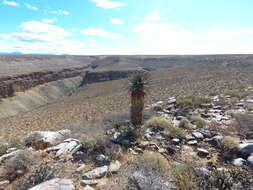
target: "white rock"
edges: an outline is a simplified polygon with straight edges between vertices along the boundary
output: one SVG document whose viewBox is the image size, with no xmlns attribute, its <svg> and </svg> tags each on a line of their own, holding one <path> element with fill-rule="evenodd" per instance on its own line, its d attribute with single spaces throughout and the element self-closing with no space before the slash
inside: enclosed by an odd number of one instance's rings
<svg viewBox="0 0 253 190">
<path fill-rule="evenodd" d="M 246 160 L 245 160 L 242 158 L 238 158 L 233 160 L 233 165 L 238 166 L 238 167 L 242 166 L 246 164 Z"/>
<path fill-rule="evenodd" d="M 30 188 L 29 190 L 75 190 L 75 187 L 72 181 L 68 179 L 57 178 L 47 181 L 35 186 L 35 187 Z"/>
<path fill-rule="evenodd" d="M 80 172 L 86 168 L 86 166 L 87 165 L 83 164 L 77 168 L 76 171 L 76 172 Z"/>
<path fill-rule="evenodd" d="M 0 163 L 2 163 L 6 160 L 11 158 L 18 154 L 20 151 L 21 150 L 17 150 L 10 153 L 6 154 L 5 154 L 0 157 Z"/>
<path fill-rule="evenodd" d="M 109 167 L 107 166 L 101 166 L 103 167 L 99 167 L 92 170 L 84 174 L 84 177 L 88 179 L 94 179 L 103 177 L 108 171 Z"/>
<path fill-rule="evenodd" d="M 95 185 L 96 185 L 100 182 L 97 180 L 91 179 L 93 180 L 83 180 L 81 181 L 83 185 L 92 185 L 90 186 Z"/>
<path fill-rule="evenodd" d="M 122 164 L 118 161 L 116 161 L 112 163 L 109 165 L 109 167 L 108 171 L 112 173 L 116 172 L 120 169 L 121 165 Z"/>
<path fill-rule="evenodd" d="M 47 143 L 51 146 L 55 146 L 56 145 L 60 142 L 67 138 L 67 137 L 71 135 L 71 131 L 67 129 L 63 129 L 65 130 L 55 131 L 57 132 L 53 131 L 35 131 L 28 134 L 27 137 L 31 136 L 35 134 L 37 134 L 41 136 L 41 139 L 43 143 Z"/>
<path fill-rule="evenodd" d="M 61 143 L 56 146 L 51 147 L 46 149 L 47 152 L 53 151 L 57 151 L 56 153 L 56 157 L 58 157 L 62 155 L 68 154 L 72 154 L 71 155 L 78 151 L 81 147 L 82 146 L 78 140 L 74 139 L 68 139 L 66 140 L 62 143 Z"/>
<path fill-rule="evenodd" d="M 88 185 L 87 185 L 82 189 L 85 190 L 95 190 L 95 189 Z"/>
<path fill-rule="evenodd" d="M 204 137 L 202 133 L 198 132 L 193 132 L 192 134 L 195 138 L 200 139 L 204 139 Z"/>
<path fill-rule="evenodd" d="M 0 189 L 5 189 L 10 183 L 10 181 L 8 180 L 2 180 L 4 181 L 0 181 Z"/>
</svg>

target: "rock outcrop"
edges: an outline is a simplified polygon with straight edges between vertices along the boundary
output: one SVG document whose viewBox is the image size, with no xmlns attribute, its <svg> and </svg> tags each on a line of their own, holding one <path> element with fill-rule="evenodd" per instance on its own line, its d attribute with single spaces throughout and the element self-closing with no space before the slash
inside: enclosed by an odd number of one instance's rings
<svg viewBox="0 0 253 190">
<path fill-rule="evenodd" d="M 60 71 L 46 71 L 36 72 L 9 77 L 6 77 L 0 78 L 0 98 L 4 98 L 11 97 L 17 92 L 23 92 L 33 87 L 50 82 L 55 81 L 62 79 L 75 77 L 81 75 L 87 67 L 77 67 L 79 68 L 64 69 Z"/>
</svg>

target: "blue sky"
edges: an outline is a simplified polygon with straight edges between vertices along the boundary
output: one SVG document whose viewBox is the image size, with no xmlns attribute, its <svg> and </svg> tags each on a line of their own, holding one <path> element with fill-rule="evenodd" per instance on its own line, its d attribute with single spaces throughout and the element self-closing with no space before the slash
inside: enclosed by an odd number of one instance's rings
<svg viewBox="0 0 253 190">
<path fill-rule="evenodd" d="M 253 5 L 253 0 L 157 0 L 56 0 L 0 0 L 0 52 L 12 52 L 58 54 L 75 54 L 86 55 L 109 54 L 208 54 L 233 53 L 253 53 L 253 13 L 252 9 Z"/>
</svg>

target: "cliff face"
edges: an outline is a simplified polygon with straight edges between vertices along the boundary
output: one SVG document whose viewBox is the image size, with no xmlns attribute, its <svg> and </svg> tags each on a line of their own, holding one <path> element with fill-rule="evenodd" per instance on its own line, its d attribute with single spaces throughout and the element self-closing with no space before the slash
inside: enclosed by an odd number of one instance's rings
<svg viewBox="0 0 253 190">
<path fill-rule="evenodd" d="M 89 72 L 91 71 L 86 72 L 83 83 L 87 83 L 88 84 L 92 83 L 108 81 L 112 80 L 116 80 L 129 77 L 129 76 L 140 73 L 145 72 L 145 70 L 141 69 L 137 69 L 133 70 L 124 70 L 106 71 L 99 71 Z"/>
<path fill-rule="evenodd" d="M 81 67 L 79 68 L 63 69 L 63 70 L 56 72 L 58 71 L 52 71 L 36 72 L 10 77 L 6 77 L 0 78 L 0 98 L 3 98 L 10 97 L 14 96 L 15 92 L 23 92 L 33 87 L 46 83 L 63 79 L 68 78 L 70 78 L 78 76 L 82 74 L 86 68 L 87 67 Z"/>
<path fill-rule="evenodd" d="M 23 92 L 28 90 L 39 85 L 51 82 L 74 77 L 81 76 L 83 77 L 83 81 L 81 85 L 98 82 L 102 82 L 106 81 L 115 80 L 128 77 L 131 75 L 139 73 L 145 71 L 140 69 L 132 70 L 99 71 L 85 71 L 88 67 L 80 67 L 78 68 L 64 69 L 60 71 L 53 71 L 35 72 L 27 74 L 20 75 L 12 77 L 6 77 L 0 78 L 0 98 L 6 98 L 14 96 L 16 92 Z"/>
</svg>

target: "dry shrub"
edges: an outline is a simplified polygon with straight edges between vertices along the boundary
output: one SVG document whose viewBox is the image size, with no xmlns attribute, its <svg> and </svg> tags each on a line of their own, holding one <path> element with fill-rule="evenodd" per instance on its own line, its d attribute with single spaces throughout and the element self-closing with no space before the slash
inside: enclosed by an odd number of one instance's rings
<svg viewBox="0 0 253 190">
<path fill-rule="evenodd" d="M 17 153 L 18 154 L 6 161 L 5 166 L 10 172 L 12 171 L 21 170 L 25 171 L 29 170 L 29 169 L 34 161 L 35 155 L 31 150 L 21 150 L 21 151 Z"/>
<path fill-rule="evenodd" d="M 183 164 L 178 166 L 170 168 L 170 172 L 171 180 L 172 178 L 174 182 L 175 180 L 176 185 L 179 190 L 197 190 L 196 184 L 193 171 L 193 167 L 192 169 L 189 165 Z"/>
<path fill-rule="evenodd" d="M 187 129 L 190 130 L 188 129 L 193 129 L 193 125 L 191 123 L 188 119 L 182 119 L 179 124 L 179 128 Z"/>
<path fill-rule="evenodd" d="M 170 132 L 170 136 L 179 138 L 183 138 L 187 135 L 186 131 L 178 127 L 176 127 L 166 119 L 164 117 L 160 116 L 157 116 L 150 119 L 144 124 L 144 128 L 153 128 L 161 130 L 166 130 Z"/>
<path fill-rule="evenodd" d="M 42 139 L 42 136 L 37 132 L 34 133 L 24 138 L 24 142 L 25 146 L 33 147 L 40 143 Z"/>
<path fill-rule="evenodd" d="M 252 175 L 248 170 L 240 168 L 231 168 L 227 169 L 223 168 L 219 168 L 221 169 L 216 169 L 212 171 L 211 175 L 206 181 L 207 186 L 206 189 L 213 189 L 215 188 L 221 190 L 226 190 L 230 189 L 237 190 L 248 190 L 252 189 L 253 182 L 252 179 Z"/>
<path fill-rule="evenodd" d="M 24 178 L 20 180 L 14 185 L 13 189 L 16 190 L 26 190 L 39 184 L 52 179 L 58 177 L 59 172 L 58 169 L 53 167 L 53 166 L 46 165 L 42 165 L 33 171 L 29 173 L 29 175 Z"/>
<path fill-rule="evenodd" d="M 199 105 L 206 103 L 208 103 L 212 100 L 208 97 L 202 97 L 192 96 L 188 96 L 190 97 L 185 97 L 177 98 L 177 104 L 181 107 L 195 108 L 201 106 Z"/>
<path fill-rule="evenodd" d="M 191 116 L 189 117 L 191 121 L 192 119 L 193 124 L 197 126 L 199 128 L 203 127 L 207 125 L 207 123 L 204 119 L 199 116 Z"/>
<path fill-rule="evenodd" d="M 233 115 L 237 122 L 240 128 L 240 130 L 245 131 L 253 131 L 253 116 L 249 114 L 245 113 L 237 113 L 233 114 Z"/>
<path fill-rule="evenodd" d="M 235 157 L 238 152 L 239 144 L 236 139 L 230 136 L 226 136 L 221 140 L 220 140 L 219 144 L 221 152 L 221 155 L 222 159 L 226 161 L 226 160 L 230 161 L 235 158 Z"/>
<path fill-rule="evenodd" d="M 12 138 L 10 139 L 5 142 L 0 142 L 0 156 L 6 153 L 6 151 L 10 148 L 20 148 L 22 147 L 22 143 L 20 139 L 18 138 Z"/>
<path fill-rule="evenodd" d="M 135 171 L 142 170 L 153 170 L 160 174 L 160 175 L 164 177 L 168 177 L 169 165 L 168 161 L 160 154 L 151 152 L 152 153 L 144 153 L 143 155 L 139 156 L 129 163 L 132 167 L 133 165 L 135 169 Z"/>
</svg>

